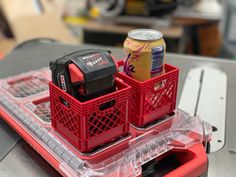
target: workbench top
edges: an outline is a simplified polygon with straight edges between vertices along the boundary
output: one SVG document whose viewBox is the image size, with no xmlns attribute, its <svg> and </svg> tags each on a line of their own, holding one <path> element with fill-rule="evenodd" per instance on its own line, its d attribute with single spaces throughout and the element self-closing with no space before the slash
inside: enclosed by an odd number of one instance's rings
<svg viewBox="0 0 236 177">
<path fill-rule="evenodd" d="M 235 130 L 236 123 L 235 114 L 236 116 L 236 111 L 235 107 L 236 103 L 236 62 L 223 59 L 213 59 L 209 58 L 183 55 L 167 54 L 166 57 L 166 62 L 179 67 L 181 72 L 180 73 L 178 95 L 178 101 L 188 71 L 193 67 L 207 65 L 219 68 L 224 72 L 225 72 L 228 78 L 226 131 L 226 142 L 224 147 L 219 151 L 209 155 L 209 169 L 208 176 L 211 177 L 235 176 L 236 172 L 235 163 L 236 165 L 236 143 L 235 139 L 236 129 Z M 29 176 L 33 177 L 42 176 L 61 176 L 53 168 L 22 139 L 1 119 L 0 120 L 0 176 L 14 177 L 16 176 L 20 177 Z M 119 59 L 123 57 L 123 52 L 121 48 L 108 48 L 90 45 L 76 46 L 59 44 L 55 43 L 51 44 L 46 42 L 41 43 L 30 43 L 22 46 L 7 56 L 6 56 L 4 60 L 0 61 L 0 78 L 3 78 L 43 67 L 48 66 L 49 61 L 60 57 L 66 53 L 80 49 L 93 48 L 101 48 L 110 49 L 115 57 Z"/>
</svg>

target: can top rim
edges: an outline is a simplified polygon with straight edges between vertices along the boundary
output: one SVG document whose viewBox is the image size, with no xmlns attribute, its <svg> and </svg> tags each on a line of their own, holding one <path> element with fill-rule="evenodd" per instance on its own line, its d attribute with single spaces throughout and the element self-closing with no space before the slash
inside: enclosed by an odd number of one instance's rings
<svg viewBox="0 0 236 177">
<path fill-rule="evenodd" d="M 136 29 L 134 30 L 130 30 L 132 31 L 128 32 L 128 37 L 129 37 L 136 40 L 145 41 L 151 41 L 158 40 L 162 38 L 163 38 L 163 34 L 159 31 L 151 29 Z"/>
</svg>

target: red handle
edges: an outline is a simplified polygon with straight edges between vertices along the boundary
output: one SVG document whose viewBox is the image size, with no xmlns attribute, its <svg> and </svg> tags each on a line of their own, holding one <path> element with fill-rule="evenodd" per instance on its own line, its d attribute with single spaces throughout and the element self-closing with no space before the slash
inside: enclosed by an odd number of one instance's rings
<svg viewBox="0 0 236 177">
<path fill-rule="evenodd" d="M 201 144 L 197 144 L 188 149 L 188 151 L 189 155 L 184 157 L 180 155 L 179 160 L 182 161 L 183 164 L 181 166 L 167 174 L 163 177 L 196 177 L 201 175 L 207 172 L 208 166 L 208 161 L 205 149 L 203 145 Z"/>
</svg>

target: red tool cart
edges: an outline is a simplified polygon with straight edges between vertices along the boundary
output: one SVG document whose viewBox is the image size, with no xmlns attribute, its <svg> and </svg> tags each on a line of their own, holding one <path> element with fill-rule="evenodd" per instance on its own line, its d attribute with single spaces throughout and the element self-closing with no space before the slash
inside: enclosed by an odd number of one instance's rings
<svg viewBox="0 0 236 177">
<path fill-rule="evenodd" d="M 64 176 L 84 177 L 103 176 L 111 177 L 116 176 L 123 177 L 129 177 L 150 176 L 150 174 L 157 173 L 161 176 L 171 177 L 190 176 L 201 176 L 207 172 L 208 163 L 206 151 L 204 145 L 211 139 L 211 127 L 208 123 L 203 121 L 198 117 L 193 117 L 181 110 L 175 110 L 176 95 L 178 76 L 178 69 L 170 65 L 166 65 L 166 74 L 151 80 L 151 84 L 147 81 L 147 86 L 141 87 L 132 85 L 138 84 L 141 85 L 144 83 L 133 83 L 132 79 L 126 78 L 122 73 L 118 74 L 115 80 L 117 88 L 116 91 L 82 103 L 70 96 L 65 94 L 60 88 L 50 83 L 50 71 L 46 68 L 7 78 L 0 81 L 0 116 L 10 125 L 45 159 L 58 171 Z M 100 105 L 114 100 L 115 104 L 106 109 L 99 109 Z M 164 172 L 162 168 L 163 164 L 171 166 L 171 169 Z M 136 91 L 140 97 L 138 102 L 133 100 Z M 152 100 L 147 100 L 148 95 L 159 94 L 158 98 L 152 96 Z M 138 108 L 137 103 L 144 105 L 144 109 Z M 154 89 L 154 92 L 148 91 L 149 88 Z M 64 105 L 63 100 L 70 104 Z M 178 163 L 172 165 L 173 160 Z M 129 103 L 130 105 L 133 110 L 129 110 Z M 131 123 L 129 123 L 129 115 L 131 119 Z M 154 109 L 157 104 L 158 110 Z M 50 95 L 48 85 L 50 85 Z M 137 116 L 133 118 L 135 112 Z"/>
</svg>

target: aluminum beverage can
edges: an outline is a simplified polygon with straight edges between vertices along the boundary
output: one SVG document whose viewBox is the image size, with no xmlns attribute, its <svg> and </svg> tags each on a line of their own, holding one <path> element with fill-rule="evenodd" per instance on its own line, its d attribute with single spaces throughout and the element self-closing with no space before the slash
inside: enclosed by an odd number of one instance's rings
<svg viewBox="0 0 236 177">
<path fill-rule="evenodd" d="M 166 49 L 166 45 L 161 32 L 155 30 L 149 29 L 137 29 L 129 32 L 127 37 L 124 43 L 124 50 L 126 55 L 125 59 L 125 63 L 124 70 L 126 73 L 128 75 L 139 81 L 145 81 L 153 77 L 160 75 L 164 72 L 165 55 Z"/>
</svg>

